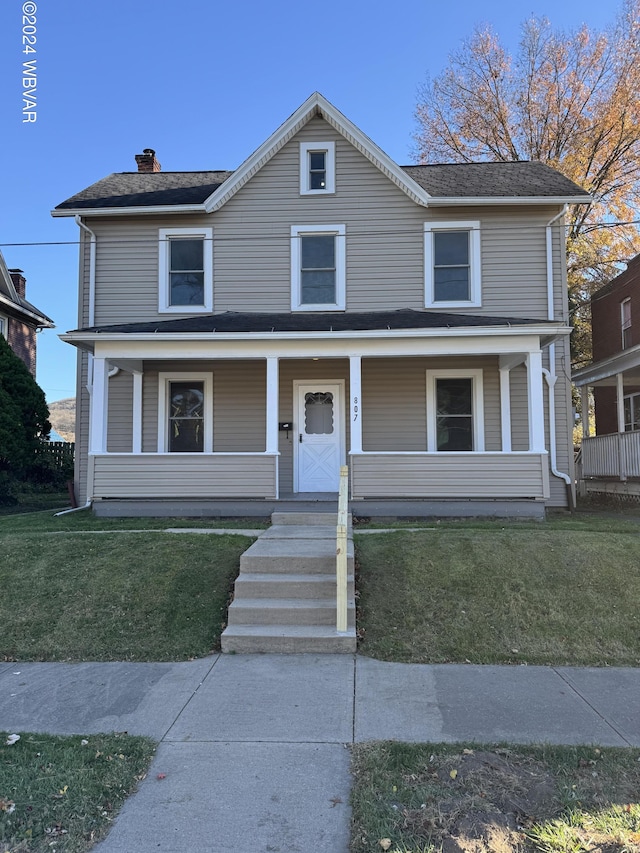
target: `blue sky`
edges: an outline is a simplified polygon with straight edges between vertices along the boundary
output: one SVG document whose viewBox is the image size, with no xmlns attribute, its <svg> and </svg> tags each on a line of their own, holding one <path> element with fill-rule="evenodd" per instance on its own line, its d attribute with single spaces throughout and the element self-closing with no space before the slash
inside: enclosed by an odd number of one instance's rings
<svg viewBox="0 0 640 853">
<path fill-rule="evenodd" d="M 151 146 L 165 171 L 234 169 L 312 93 L 317 89 L 399 163 L 410 163 L 417 89 L 427 76 L 436 76 L 476 24 L 491 23 L 509 47 L 516 48 L 521 22 L 531 15 L 547 16 L 555 26 L 571 29 L 583 22 L 601 30 L 615 17 L 615 7 L 600 0 L 549 0 L 436 3 L 425 0 L 405 0 L 386 4 L 360 0 L 328 0 L 316 5 L 284 0 L 193 3 L 133 4 L 119 0 L 99 4 L 76 0 L 3 0 L 0 12 L 0 245 L 9 267 L 23 268 L 27 281 L 27 298 L 55 320 L 57 329 L 39 335 L 37 380 L 51 401 L 75 395 L 75 350 L 57 339 L 57 334 L 77 326 L 77 226 L 69 219 L 51 219 L 52 207 L 110 172 L 135 171 L 134 155 Z M 36 122 L 23 122 L 22 62 L 37 59 Z M 36 54 L 23 55 L 23 8 L 35 15 Z M 31 245 L 56 242 L 71 245 Z"/>
</svg>

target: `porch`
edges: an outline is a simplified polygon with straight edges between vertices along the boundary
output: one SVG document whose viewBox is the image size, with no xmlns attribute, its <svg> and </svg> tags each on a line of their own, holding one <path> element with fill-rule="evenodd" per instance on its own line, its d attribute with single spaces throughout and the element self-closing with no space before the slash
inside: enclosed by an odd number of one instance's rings
<svg viewBox="0 0 640 853">
<path fill-rule="evenodd" d="M 588 417 L 582 419 L 583 435 L 577 468 L 579 487 L 582 494 L 607 494 L 640 498 L 640 346 L 636 346 L 577 371 L 572 379 L 581 392 L 582 412 L 588 412 L 590 388 L 593 394 L 595 406 L 596 435 L 592 436 Z"/>
<path fill-rule="evenodd" d="M 369 332 L 324 334 L 319 339 L 246 338 L 215 335 L 192 340 L 174 338 L 133 340 L 125 334 L 93 338 L 89 372 L 90 410 L 86 417 L 90 442 L 85 458 L 87 496 L 98 514 L 267 515 L 287 503 L 334 501 L 339 466 L 350 466 L 352 510 L 359 515 L 541 515 L 551 497 L 560 506 L 566 501 L 565 484 L 548 475 L 555 470 L 556 419 L 553 401 L 556 376 L 538 330 L 507 328 L 478 332 L 474 329 Z M 567 471 L 566 447 L 561 441 L 560 471 Z M 188 411 L 182 404 L 187 397 L 195 407 Z"/>
</svg>

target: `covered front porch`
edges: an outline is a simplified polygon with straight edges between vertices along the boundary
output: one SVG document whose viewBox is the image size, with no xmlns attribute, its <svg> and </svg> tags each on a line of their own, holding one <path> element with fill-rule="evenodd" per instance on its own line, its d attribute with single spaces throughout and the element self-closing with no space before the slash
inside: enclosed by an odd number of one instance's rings
<svg viewBox="0 0 640 853">
<path fill-rule="evenodd" d="M 592 392 L 595 406 L 596 436 L 592 435 L 589 419 L 583 415 L 582 424 L 583 432 L 578 474 L 582 493 L 607 493 L 640 497 L 640 346 L 636 346 L 577 371 L 573 377 L 574 384 L 581 390 L 582 413 L 589 412 L 589 397 Z"/>
<path fill-rule="evenodd" d="M 361 507 L 360 514 L 447 514 L 436 508 L 449 504 L 453 514 L 521 514 L 528 504 L 536 515 L 550 498 L 550 457 L 546 442 L 556 431 L 548 416 L 551 385 L 543 347 L 552 338 L 526 326 L 522 329 L 462 330 L 344 334 L 280 336 L 201 335 L 193 337 L 95 334 L 82 343 L 90 353 L 89 445 L 86 460 L 86 497 L 101 514 L 191 514 L 267 514 L 272 506 L 303 497 L 309 503 L 335 498 L 339 465 L 350 465 L 351 500 Z M 198 415 L 189 427 L 199 432 L 197 449 L 184 444 L 173 450 L 169 432 L 183 426 L 182 415 L 174 411 L 178 393 L 196 393 Z"/>
</svg>

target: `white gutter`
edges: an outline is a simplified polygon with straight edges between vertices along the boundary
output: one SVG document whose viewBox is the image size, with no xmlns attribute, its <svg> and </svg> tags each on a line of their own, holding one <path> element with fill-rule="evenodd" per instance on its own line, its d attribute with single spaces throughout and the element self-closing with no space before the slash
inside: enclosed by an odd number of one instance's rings
<svg viewBox="0 0 640 853">
<path fill-rule="evenodd" d="M 550 343 L 549 348 L 549 358 L 550 370 L 542 369 L 548 388 L 549 422 L 549 451 L 550 467 L 552 474 L 566 483 L 569 496 L 570 509 L 573 509 L 573 482 L 569 475 L 558 470 L 557 465 L 555 402 L 555 385 L 557 381 L 557 376 L 555 372 L 555 343 Z M 547 223 L 545 228 L 546 236 L 547 296 L 548 320 L 554 322 L 554 306 L 552 225 L 566 214 L 567 207 L 566 203 L 560 212 Z"/>
</svg>

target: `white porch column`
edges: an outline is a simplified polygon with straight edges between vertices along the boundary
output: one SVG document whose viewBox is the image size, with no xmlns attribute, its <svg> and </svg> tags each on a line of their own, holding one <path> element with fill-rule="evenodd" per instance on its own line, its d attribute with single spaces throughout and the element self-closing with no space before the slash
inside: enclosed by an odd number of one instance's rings
<svg viewBox="0 0 640 853">
<path fill-rule="evenodd" d="M 267 453 L 278 453 L 278 422 L 279 400 L 279 366 L 277 357 L 268 357 L 266 360 L 266 442 L 265 447 Z"/>
<path fill-rule="evenodd" d="M 590 437 L 589 403 L 589 385 L 583 385 L 580 390 L 581 398 L 582 420 L 582 437 L 586 438 Z"/>
<path fill-rule="evenodd" d="M 512 448 L 511 439 L 511 412 L 510 389 L 510 370 L 506 368 L 499 368 L 500 392 L 501 426 L 501 442 L 502 452 L 511 452 Z"/>
<path fill-rule="evenodd" d="M 533 452 L 545 452 L 544 429 L 544 408 L 542 362 L 542 354 L 539 350 L 527 353 L 526 361 L 528 380 L 528 409 L 529 431 L 529 450 Z"/>
<path fill-rule="evenodd" d="M 624 404 L 624 391 L 623 374 L 621 373 L 616 374 L 617 404 L 617 410 L 618 432 L 621 433 L 625 431 Z"/>
<path fill-rule="evenodd" d="M 349 356 L 350 370 L 350 419 L 351 453 L 362 453 L 362 399 L 361 376 L 361 356 Z"/>
<path fill-rule="evenodd" d="M 142 452 L 142 386 L 143 374 L 139 372 L 133 372 L 132 417 L 132 452 L 138 454 Z"/>
<path fill-rule="evenodd" d="M 104 358 L 93 358 L 93 382 L 90 403 L 90 432 L 89 451 L 95 453 L 106 452 L 107 444 L 108 398 L 108 381 L 109 361 Z"/>
</svg>

